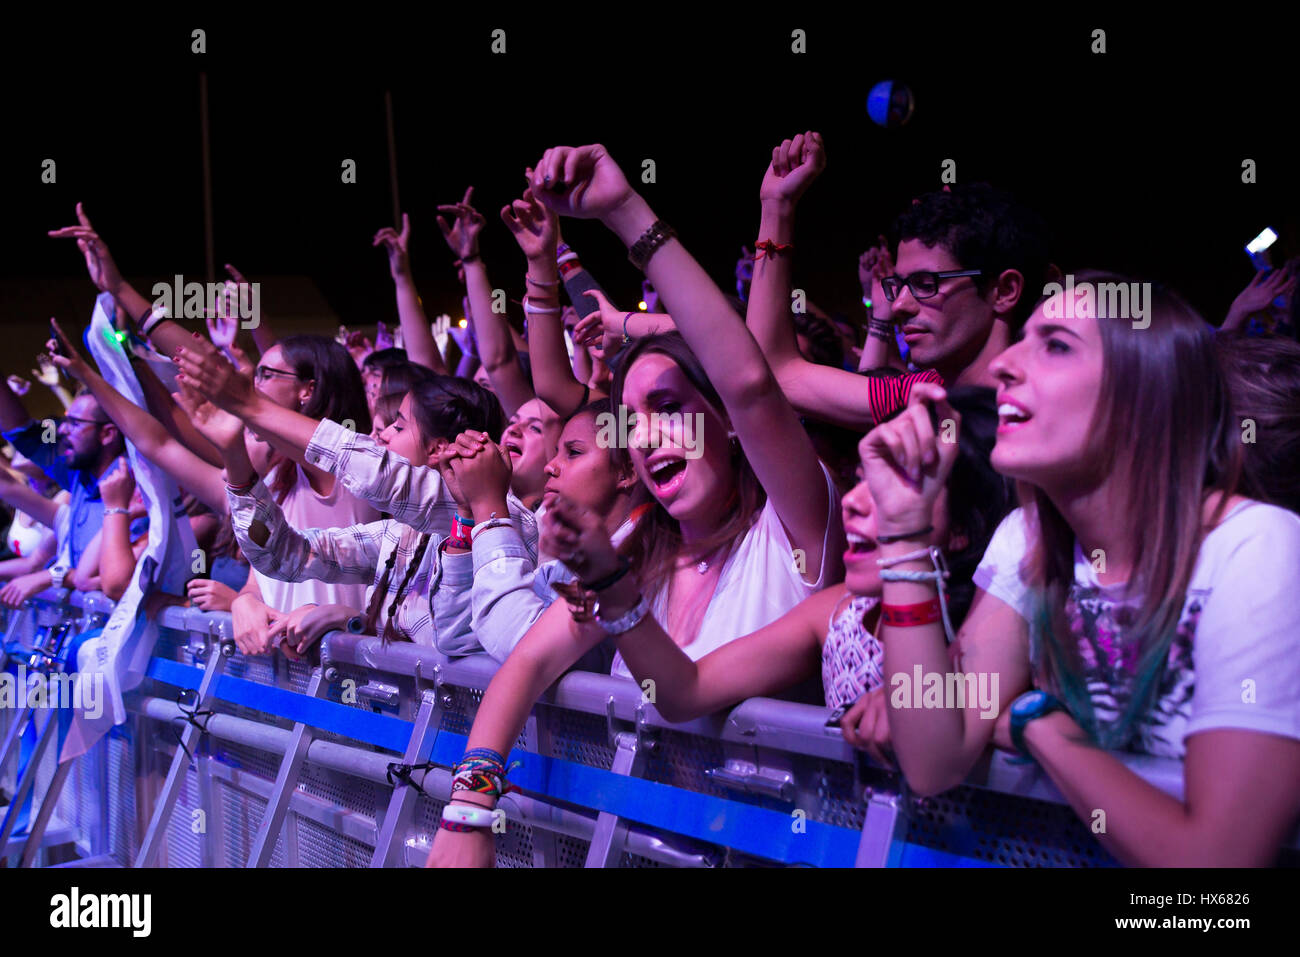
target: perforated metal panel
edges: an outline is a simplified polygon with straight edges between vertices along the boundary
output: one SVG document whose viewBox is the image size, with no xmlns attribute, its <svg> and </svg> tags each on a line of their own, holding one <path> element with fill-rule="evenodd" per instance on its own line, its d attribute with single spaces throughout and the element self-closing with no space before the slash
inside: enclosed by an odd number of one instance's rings
<svg viewBox="0 0 1300 957">
<path fill-rule="evenodd" d="M 1023 798 L 963 786 L 937 797 L 915 798 L 910 802 L 908 842 L 1006 866 L 1019 867 L 1092 867 L 1117 865 L 1068 806 Z"/>
<path fill-rule="evenodd" d="M 241 867 L 248 861 L 266 806 L 266 801 L 222 781 L 215 781 L 214 792 L 221 811 L 223 827 L 222 866 Z M 285 867 L 284 837 L 279 835 L 270 863 L 271 867 Z"/>
<path fill-rule="evenodd" d="M 368 867 L 373 853 L 373 847 L 359 841 L 340 834 L 313 821 L 295 815 L 290 824 L 296 819 L 298 851 L 297 866 L 319 868 L 341 867 L 356 868 Z M 273 861 L 272 866 L 282 866 Z"/>
<path fill-rule="evenodd" d="M 202 808 L 198 796 L 198 774 L 192 768 L 183 775 L 180 794 L 167 831 L 167 865 L 171 867 L 198 867 L 201 863 L 200 843 L 202 839 L 196 828 L 200 823 L 205 829 L 210 823 L 211 809 Z M 193 813 L 197 810 L 203 810 L 203 815 L 198 817 Z"/>
</svg>

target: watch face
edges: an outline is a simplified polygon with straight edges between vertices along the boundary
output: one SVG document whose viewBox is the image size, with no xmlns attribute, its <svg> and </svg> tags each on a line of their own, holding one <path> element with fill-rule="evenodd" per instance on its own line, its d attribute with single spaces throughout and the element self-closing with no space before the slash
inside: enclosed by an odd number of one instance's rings
<svg viewBox="0 0 1300 957">
<path fill-rule="evenodd" d="M 1013 714 L 1022 715 L 1033 713 L 1042 706 L 1046 698 L 1046 694 L 1040 690 L 1034 690 L 1023 695 L 1015 701 L 1012 708 Z"/>
</svg>

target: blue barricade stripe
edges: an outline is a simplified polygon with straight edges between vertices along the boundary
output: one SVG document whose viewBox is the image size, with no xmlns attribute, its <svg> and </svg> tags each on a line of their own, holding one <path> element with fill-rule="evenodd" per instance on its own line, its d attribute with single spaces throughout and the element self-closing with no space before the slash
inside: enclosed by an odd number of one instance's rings
<svg viewBox="0 0 1300 957">
<path fill-rule="evenodd" d="M 748 804 L 744 804 L 516 749 L 509 758 L 521 765 L 511 771 L 511 782 L 523 788 L 556 799 L 783 863 L 833 867 L 854 866 L 860 832 Z M 225 675 L 218 680 L 217 698 L 400 753 L 404 752 L 414 727 L 407 721 Z M 197 689 L 204 674 L 200 668 L 165 659 L 152 658 L 147 673 L 152 678 L 178 687 Z M 447 731 L 438 731 L 430 759 L 438 764 L 455 765 L 464 753 L 467 737 Z"/>
<path fill-rule="evenodd" d="M 247 707 L 401 753 L 405 750 L 413 729 L 410 723 L 394 717 L 376 713 L 226 675 L 218 680 L 217 697 L 230 703 Z M 196 667 L 157 657 L 151 659 L 147 672 L 150 677 L 181 688 L 198 689 L 204 672 Z"/>
</svg>

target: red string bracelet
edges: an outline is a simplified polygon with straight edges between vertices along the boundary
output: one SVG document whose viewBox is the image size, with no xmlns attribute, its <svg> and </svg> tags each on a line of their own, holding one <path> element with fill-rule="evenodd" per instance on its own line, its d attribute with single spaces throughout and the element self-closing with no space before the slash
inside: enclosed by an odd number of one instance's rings
<svg viewBox="0 0 1300 957">
<path fill-rule="evenodd" d="M 756 250 L 755 255 L 755 259 L 761 258 L 764 251 L 768 253 L 770 258 L 771 253 L 789 251 L 793 249 L 793 243 L 779 244 L 772 240 L 760 240 L 755 245 Z"/>
</svg>

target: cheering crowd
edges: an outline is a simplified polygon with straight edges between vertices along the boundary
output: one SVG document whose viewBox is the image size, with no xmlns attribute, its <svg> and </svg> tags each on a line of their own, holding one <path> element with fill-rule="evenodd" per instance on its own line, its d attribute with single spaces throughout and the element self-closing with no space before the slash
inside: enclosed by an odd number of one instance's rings
<svg viewBox="0 0 1300 957">
<path fill-rule="evenodd" d="M 76 384 L 55 431 L 25 411 L 23 378 L 0 390 L 0 426 L 14 453 L 0 474 L 0 497 L 14 508 L 0 602 L 15 607 L 52 584 L 122 596 L 148 539 L 148 513 L 124 456 L 125 442 L 175 481 L 206 566 L 173 601 L 230 612 L 241 652 L 304 658 L 335 628 L 430 646 L 451 657 L 485 652 L 501 664 L 480 704 L 429 864 L 482 867 L 493 862 L 493 809 L 507 783 L 507 755 L 541 693 L 573 667 L 653 682 L 662 717 L 682 722 L 756 696 L 781 696 L 819 676 L 845 739 L 928 795 L 960 785 L 990 745 L 1037 761 L 1085 822 L 1107 811 L 1101 842 L 1122 862 L 1141 865 L 1268 865 L 1300 816 L 1300 418 L 1300 347 L 1294 339 L 1296 264 L 1258 275 L 1214 325 L 1167 286 L 1097 270 L 1064 275 L 1052 261 L 1046 224 L 1004 191 L 985 185 L 960 185 L 918 197 L 858 263 L 867 314 L 865 334 L 792 291 L 796 206 L 827 163 L 821 135 L 808 131 L 775 147 L 759 189 L 761 216 L 730 295 L 689 254 L 691 239 L 660 219 L 602 146 L 550 148 L 527 170 L 528 188 L 499 214 L 525 257 L 520 335 L 478 252 L 485 221 L 468 192 L 436 217 L 464 285 L 466 326 L 445 351 L 411 279 L 408 220 L 374 236 L 388 258 L 401 326 L 394 336 L 276 337 L 265 317 L 243 339 L 236 307 L 249 286 L 236 272 L 202 337 L 130 287 L 84 211 L 51 238 L 76 241 L 96 287 L 109 297 L 147 407 L 128 401 L 83 357 L 76 334 L 56 322 L 39 381 Z M 559 232 L 564 217 L 600 220 L 645 276 L 645 311 L 618 310 Z M 912 676 L 959 674 L 995 691 L 991 709 L 898 691 Z M 1148 784 L 1111 753 L 1119 750 L 1183 760 L 1186 794 L 1180 801 Z"/>
</svg>

